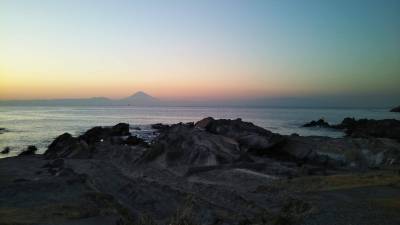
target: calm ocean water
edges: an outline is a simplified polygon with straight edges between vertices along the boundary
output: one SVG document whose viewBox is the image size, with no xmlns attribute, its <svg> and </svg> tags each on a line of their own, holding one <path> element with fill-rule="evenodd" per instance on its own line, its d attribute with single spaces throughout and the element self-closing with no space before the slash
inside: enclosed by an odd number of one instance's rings
<svg viewBox="0 0 400 225">
<path fill-rule="evenodd" d="M 315 128 L 301 128 L 300 126 L 308 121 L 323 118 L 331 123 L 339 123 L 344 117 L 367 118 L 381 119 L 388 118 L 400 119 L 400 114 L 388 112 L 388 109 L 320 109 L 282 108 L 231 108 L 187 107 L 8 107 L 0 106 L 0 127 L 8 130 L 7 132 L 0 134 L 0 150 L 7 146 L 11 147 L 11 152 L 8 156 L 17 154 L 28 145 L 36 145 L 39 149 L 39 153 L 43 153 L 51 141 L 59 135 L 65 132 L 77 135 L 94 126 L 107 126 L 122 122 L 127 122 L 133 127 L 138 126 L 143 129 L 137 135 L 144 135 L 151 131 L 149 124 L 158 123 L 170 123 L 197 121 L 205 117 L 211 116 L 217 118 L 227 118 L 231 119 L 240 118 L 277 133 L 286 134 L 297 133 L 301 135 L 322 135 L 334 137 L 341 137 L 343 133 L 327 129 Z"/>
</svg>

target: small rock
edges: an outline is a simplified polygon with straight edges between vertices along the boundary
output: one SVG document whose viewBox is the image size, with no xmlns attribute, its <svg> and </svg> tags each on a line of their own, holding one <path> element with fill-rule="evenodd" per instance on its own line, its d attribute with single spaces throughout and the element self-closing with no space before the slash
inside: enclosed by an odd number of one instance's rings
<svg viewBox="0 0 400 225">
<path fill-rule="evenodd" d="M 10 147 L 5 147 L 4 150 L 1 151 L 1 154 L 8 154 L 10 151 Z"/>
<path fill-rule="evenodd" d="M 314 120 L 310 122 L 303 125 L 302 127 L 317 127 L 330 128 L 331 126 L 323 119 L 319 119 L 318 121 L 314 121 Z"/>
<path fill-rule="evenodd" d="M 151 128 L 159 130 L 165 130 L 169 128 L 171 126 L 160 123 L 158 123 L 156 124 L 151 125 Z"/>
<path fill-rule="evenodd" d="M 37 150 L 37 147 L 33 145 L 30 145 L 25 151 L 21 152 L 18 156 L 21 156 L 34 155 Z"/>
</svg>

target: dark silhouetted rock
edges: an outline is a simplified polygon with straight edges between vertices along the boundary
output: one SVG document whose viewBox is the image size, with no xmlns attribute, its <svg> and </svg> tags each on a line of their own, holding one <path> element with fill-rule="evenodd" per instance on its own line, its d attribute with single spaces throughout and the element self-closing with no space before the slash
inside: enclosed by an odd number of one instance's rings
<svg viewBox="0 0 400 225">
<path fill-rule="evenodd" d="M 379 138 L 388 138 L 395 139 L 400 141 L 400 121 L 395 119 L 385 119 L 381 120 L 367 119 L 361 119 L 357 120 L 354 118 L 350 118 L 348 117 L 343 119 L 343 121 L 339 124 L 334 125 L 330 125 L 323 120 L 313 121 L 302 126 L 305 127 L 314 127 L 316 126 L 343 130 L 347 136 L 357 138 L 368 138 L 372 137 Z"/>
<path fill-rule="evenodd" d="M 7 132 L 7 129 L 3 128 L 0 128 L 0 134 Z"/>
<path fill-rule="evenodd" d="M 157 124 L 152 124 L 151 127 L 152 129 L 161 130 L 159 131 L 164 130 L 165 130 L 169 128 L 171 126 L 160 123 L 155 123 Z"/>
<path fill-rule="evenodd" d="M 390 112 L 400 112 L 400 106 L 396 107 L 390 110 Z"/>
<path fill-rule="evenodd" d="M 340 129 L 344 129 L 347 136 L 356 137 L 369 138 L 367 137 L 388 138 L 395 139 L 400 141 L 400 121 L 395 119 L 382 119 L 384 120 L 364 119 L 356 120 L 353 118 L 345 118 L 341 123 L 332 127 Z"/>
<path fill-rule="evenodd" d="M 341 129 L 346 129 L 356 126 L 356 125 L 358 121 L 354 118 L 347 117 L 345 118 L 344 118 L 342 122 L 340 124 L 334 125 L 333 124 L 332 128 Z"/>
<path fill-rule="evenodd" d="M 100 141 L 106 138 L 110 137 L 110 130 L 109 128 L 105 128 L 98 126 L 99 127 L 94 127 L 85 132 L 84 134 L 79 137 L 79 138 L 84 140 L 89 144 L 95 143 Z"/>
<path fill-rule="evenodd" d="M 161 130 L 150 146 L 127 146 L 125 137 L 116 136 L 108 129 L 103 141 L 96 141 L 89 144 L 82 138 L 64 134 L 55 139 L 46 153 L 52 160 L 40 156 L 12 157 L 0 160 L 0 193 L 1 205 L 8 206 L 0 212 L 2 224 L 112 224 L 222 224 L 227 225 L 250 224 L 315 224 L 344 225 L 355 221 L 360 224 L 400 224 L 394 208 L 383 209 L 381 204 L 371 204 L 371 193 L 376 193 L 379 199 L 396 199 L 400 192 L 396 186 L 399 180 L 397 171 L 400 164 L 400 142 L 386 138 L 354 138 L 304 137 L 297 135 L 280 136 L 241 120 L 210 120 L 205 125 L 181 124 L 172 125 L 169 129 Z M 268 154 L 256 154 L 248 149 L 262 149 L 270 153 L 285 153 L 284 158 L 272 157 Z M 354 120 L 347 120 L 346 124 L 352 124 Z M 135 144 L 141 140 L 131 138 Z M 341 215 L 338 222 L 336 216 Z"/>
<path fill-rule="evenodd" d="M 5 147 L 1 152 L 1 154 L 8 154 L 10 151 L 10 147 Z"/>
<path fill-rule="evenodd" d="M 99 127 L 101 126 L 91 128 L 78 138 L 85 140 L 89 145 L 98 142 L 106 140 L 108 140 L 112 137 L 117 136 L 126 136 L 130 135 L 129 128 L 129 124 L 124 123 L 120 123 L 112 127 Z"/>
<path fill-rule="evenodd" d="M 130 136 L 125 140 L 125 144 L 134 146 L 136 145 L 143 144 L 147 143 L 144 140 L 135 136 Z"/>
<path fill-rule="evenodd" d="M 321 119 L 317 120 L 319 121 L 314 121 L 314 120 L 310 122 L 303 125 L 302 127 L 316 127 L 329 128 L 331 127 L 325 120 Z"/>
<path fill-rule="evenodd" d="M 251 152 L 262 155 L 263 154 L 268 154 L 272 153 L 274 147 L 278 147 L 278 145 L 283 144 L 285 139 L 282 135 L 276 134 L 255 125 L 249 122 L 245 122 L 240 119 L 233 120 L 229 120 L 225 119 L 215 120 L 211 118 L 206 118 L 196 123 L 196 127 L 204 128 L 207 131 L 214 134 L 220 135 L 231 138 L 237 141 L 240 145 L 241 150 Z"/>
<path fill-rule="evenodd" d="M 90 154 L 89 147 L 87 143 L 83 140 L 80 140 L 77 138 L 72 137 L 69 133 L 64 133 L 55 139 L 49 146 L 47 150 L 44 154 L 46 158 L 51 159 L 61 158 L 68 157 L 78 157 L 76 158 L 83 157 L 88 157 Z"/>
<path fill-rule="evenodd" d="M 120 123 L 112 127 L 111 128 L 111 134 L 109 135 L 114 136 L 126 136 L 130 135 L 129 128 L 129 124 L 125 123 Z"/>
<path fill-rule="evenodd" d="M 23 156 L 34 155 L 37 150 L 37 147 L 33 145 L 29 145 L 31 146 L 28 146 L 26 150 L 20 153 L 19 156 Z"/>
<path fill-rule="evenodd" d="M 178 166 L 183 166 L 216 165 L 233 162 L 240 157 L 240 150 L 237 142 L 233 139 L 213 134 L 182 124 L 179 124 L 170 126 L 170 129 L 164 130 L 154 141 L 154 143 L 151 148 L 146 153 L 143 160 L 148 161 L 156 161 L 163 166 L 169 167 Z"/>
<path fill-rule="evenodd" d="M 213 121 L 215 120 L 211 117 L 206 117 L 208 118 L 205 118 L 195 123 L 195 126 L 202 129 L 206 129 L 209 124 Z"/>
</svg>

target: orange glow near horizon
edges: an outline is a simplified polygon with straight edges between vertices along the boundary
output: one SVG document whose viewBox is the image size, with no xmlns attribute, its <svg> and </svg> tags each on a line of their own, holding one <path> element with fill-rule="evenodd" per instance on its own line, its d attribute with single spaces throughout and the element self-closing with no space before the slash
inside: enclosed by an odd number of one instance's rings
<svg viewBox="0 0 400 225">
<path fill-rule="evenodd" d="M 194 100 L 239 99 L 266 97 L 295 97 L 334 94 L 357 94 L 362 93 L 399 95 L 400 72 L 399 55 L 400 49 L 399 14 L 397 8 L 378 2 L 372 7 L 360 11 L 358 7 L 343 7 L 340 16 L 326 3 L 313 4 L 318 10 L 310 10 L 309 4 L 289 4 L 278 1 L 179 1 L 175 4 L 165 1 L 150 4 L 146 2 L 124 1 L 6 1 L 1 3 L 0 12 L 0 100 L 17 99 L 45 99 L 98 97 L 123 98 L 141 90 L 159 99 Z"/>
<path fill-rule="evenodd" d="M 63 75 L 56 79 L 48 79 L 42 76 L 33 76 L 27 75 L 15 80 L 12 76 L 2 76 L 0 87 L 0 100 L 13 99 L 17 100 L 28 99 L 47 99 L 70 98 L 106 97 L 115 99 L 126 97 L 138 91 L 143 91 L 153 96 L 161 99 L 178 100 L 186 100 L 205 99 L 209 100 L 218 99 L 225 99 L 253 97 L 262 97 L 268 94 L 276 94 L 266 92 L 267 87 L 265 87 L 264 82 L 258 82 L 250 80 L 225 80 L 217 78 L 210 80 L 202 79 L 182 80 L 178 77 L 165 77 L 156 81 L 149 79 L 139 79 L 139 75 L 134 77 L 122 80 L 118 79 L 100 79 L 96 82 L 85 79 L 67 79 Z"/>
</svg>

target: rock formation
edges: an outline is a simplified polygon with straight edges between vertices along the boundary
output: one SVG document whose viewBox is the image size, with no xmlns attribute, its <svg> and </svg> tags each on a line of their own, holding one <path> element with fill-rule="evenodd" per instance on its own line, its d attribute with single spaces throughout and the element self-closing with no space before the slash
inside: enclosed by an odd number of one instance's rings
<svg viewBox="0 0 400 225">
<path fill-rule="evenodd" d="M 10 147 L 5 147 L 1 152 L 1 154 L 8 154 L 10 151 Z"/>
<path fill-rule="evenodd" d="M 303 127 L 317 127 L 330 128 L 331 126 L 323 119 L 319 119 L 318 121 L 314 121 L 314 120 L 310 122 L 303 125 Z"/>
<path fill-rule="evenodd" d="M 400 112 L 400 106 L 396 107 L 390 110 L 390 112 Z"/>
<path fill-rule="evenodd" d="M 385 119 L 381 120 L 367 119 L 361 119 L 357 120 L 353 118 L 345 118 L 340 124 L 330 125 L 326 122 L 322 120 L 316 121 L 312 121 L 302 126 L 311 127 L 316 126 L 341 130 L 345 132 L 347 136 L 357 138 L 366 138 L 370 137 L 381 138 L 386 138 L 395 139 L 400 141 L 400 121 L 395 119 Z"/>
<path fill-rule="evenodd" d="M 135 224 L 197 224 L 207 225 L 224 224 L 228 225 L 249 224 L 317 224 L 342 225 L 350 223 L 372 225 L 384 220 L 386 224 L 399 224 L 398 209 L 393 202 L 397 201 L 400 191 L 397 186 L 400 182 L 397 170 L 400 163 L 400 144 L 396 139 L 371 137 L 365 138 L 341 138 L 289 136 L 279 135 L 242 120 L 219 120 L 207 118 L 195 123 L 177 124 L 159 129 L 159 135 L 149 144 L 129 133 L 129 125 L 125 124 L 109 127 L 94 127 L 78 137 L 65 133 L 56 138 L 50 145 L 44 155 L 33 155 L 32 151 L 23 157 L 13 157 L 0 160 L 0 224 L 102 224 L 106 225 Z M 353 120 L 346 120 L 344 124 L 354 126 Z M 376 198 L 369 193 L 376 193 L 380 196 Z"/>
<path fill-rule="evenodd" d="M 8 131 L 6 130 L 8 129 L 3 128 L 0 128 L 0 134 L 2 134 Z"/>
<path fill-rule="evenodd" d="M 25 156 L 34 155 L 37 150 L 37 147 L 33 145 L 29 145 L 26 150 L 22 151 L 18 156 Z"/>
</svg>

